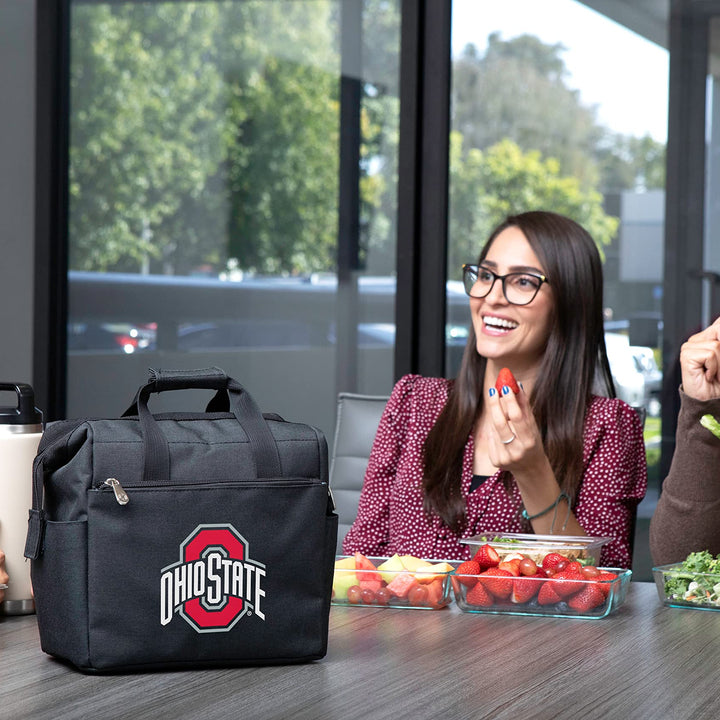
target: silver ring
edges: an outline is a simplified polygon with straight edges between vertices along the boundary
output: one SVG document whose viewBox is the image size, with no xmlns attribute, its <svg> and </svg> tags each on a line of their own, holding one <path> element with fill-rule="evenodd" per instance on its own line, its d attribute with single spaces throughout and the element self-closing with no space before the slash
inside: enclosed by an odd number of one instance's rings
<svg viewBox="0 0 720 720">
<path fill-rule="evenodd" d="M 511 438 L 507 440 L 501 442 L 506 445 L 511 443 L 512 442 L 513 442 L 516 437 L 516 436 L 514 433 Z"/>
</svg>

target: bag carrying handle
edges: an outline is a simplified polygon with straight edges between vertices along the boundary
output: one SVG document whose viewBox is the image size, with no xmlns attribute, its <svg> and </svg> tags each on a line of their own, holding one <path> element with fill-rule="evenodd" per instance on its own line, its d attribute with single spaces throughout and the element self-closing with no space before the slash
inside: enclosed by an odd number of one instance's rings
<svg viewBox="0 0 720 720">
<path fill-rule="evenodd" d="M 255 466 L 255 477 L 278 477 L 282 475 L 279 455 L 274 438 L 262 413 L 252 397 L 242 385 L 216 366 L 194 370 L 172 370 L 150 369 L 148 382 L 139 388 L 132 403 L 121 417 L 138 416 L 144 445 L 144 461 L 143 480 L 149 484 L 167 484 L 170 480 L 170 455 L 168 442 L 148 407 L 149 394 L 173 390 L 198 389 L 216 390 L 216 396 L 209 402 L 208 409 L 219 406 L 226 396 L 229 410 L 233 413 L 245 432 L 251 445 Z"/>
</svg>

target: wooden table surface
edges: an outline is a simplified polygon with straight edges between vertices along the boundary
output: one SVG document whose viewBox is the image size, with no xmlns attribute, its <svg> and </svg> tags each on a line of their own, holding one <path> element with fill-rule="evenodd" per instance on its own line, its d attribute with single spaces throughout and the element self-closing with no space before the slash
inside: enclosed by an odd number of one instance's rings
<svg viewBox="0 0 720 720">
<path fill-rule="evenodd" d="M 329 652 L 324 660 L 305 665 L 148 673 L 128 675 L 85 675 L 45 655 L 40 649 L 35 615 L 0 619 L 0 718 L 57 720 L 83 718 L 150 720 L 181 718 L 313 719 L 364 720 L 439 718 L 482 718 L 524 720 L 529 718 L 698 719 L 715 717 L 719 714 L 720 612 L 661 607 L 653 583 L 632 582 L 624 605 L 607 618 L 596 620 L 465 614 L 454 605 L 439 611 L 332 607 L 330 622 Z"/>
</svg>

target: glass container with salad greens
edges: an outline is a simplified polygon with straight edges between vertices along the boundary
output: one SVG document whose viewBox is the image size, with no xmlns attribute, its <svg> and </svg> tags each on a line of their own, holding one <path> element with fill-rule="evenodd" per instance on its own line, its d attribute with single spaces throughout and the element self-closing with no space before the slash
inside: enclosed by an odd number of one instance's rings
<svg viewBox="0 0 720 720">
<path fill-rule="evenodd" d="M 653 567 L 653 574 L 660 600 L 665 605 L 671 607 L 687 607 L 699 609 L 720 610 L 720 555 L 714 556 L 707 551 L 692 552 L 683 562 Z"/>
</svg>

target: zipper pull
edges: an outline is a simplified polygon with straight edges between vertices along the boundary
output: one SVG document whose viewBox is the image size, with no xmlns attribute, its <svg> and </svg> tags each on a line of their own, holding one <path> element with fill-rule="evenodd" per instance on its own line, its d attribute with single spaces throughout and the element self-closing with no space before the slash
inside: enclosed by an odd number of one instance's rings
<svg viewBox="0 0 720 720">
<path fill-rule="evenodd" d="M 116 499 L 119 505 L 126 505 L 129 501 L 129 497 L 121 485 L 119 481 L 115 478 L 109 478 L 104 481 L 105 485 L 112 487 Z"/>
</svg>

